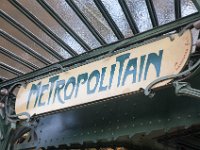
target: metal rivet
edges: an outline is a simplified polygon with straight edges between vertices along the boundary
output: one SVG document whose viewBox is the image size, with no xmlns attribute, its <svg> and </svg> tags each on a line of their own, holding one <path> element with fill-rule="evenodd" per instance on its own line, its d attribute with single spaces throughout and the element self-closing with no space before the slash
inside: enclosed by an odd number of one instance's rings
<svg viewBox="0 0 200 150">
<path fill-rule="evenodd" d="M 1 95 L 8 95 L 9 93 L 7 89 L 1 89 L 0 92 Z"/>
<path fill-rule="evenodd" d="M 0 109 L 5 107 L 5 104 L 1 102 L 0 105 Z"/>
</svg>

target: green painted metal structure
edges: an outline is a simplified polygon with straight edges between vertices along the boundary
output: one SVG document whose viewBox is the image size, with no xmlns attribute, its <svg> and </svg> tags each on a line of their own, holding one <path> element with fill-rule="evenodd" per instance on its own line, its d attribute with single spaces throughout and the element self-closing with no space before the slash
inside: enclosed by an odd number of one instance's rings
<svg viewBox="0 0 200 150">
<path fill-rule="evenodd" d="M 154 92 L 157 94 L 152 98 L 145 96 L 143 91 L 121 96 L 95 103 L 51 113 L 41 116 L 35 116 L 28 122 L 25 120 L 18 120 L 17 116 L 8 117 L 7 114 L 15 114 L 12 109 L 15 99 L 15 95 L 2 92 L 0 96 L 1 100 L 0 107 L 1 112 L 0 121 L 0 149 L 4 150 L 9 149 L 67 149 L 80 148 L 78 149 L 90 148 L 113 147 L 122 146 L 128 149 L 139 149 L 143 148 L 150 149 L 163 149 L 168 146 L 175 149 L 183 148 L 190 149 L 200 149 L 200 145 L 194 139 L 192 143 L 183 138 L 193 139 L 200 136 L 200 102 L 198 96 L 198 90 L 195 98 L 190 96 L 194 96 L 194 92 L 190 89 L 186 96 L 179 96 L 175 94 L 176 90 L 172 84 L 167 87 Z M 21 76 L 0 82 L 0 90 L 15 87 L 19 84 L 33 81 L 48 75 L 61 72 L 63 68 L 67 70 L 88 62 L 88 61 L 102 58 L 107 54 L 111 53 L 117 50 L 122 50 L 131 45 L 137 44 L 153 38 L 158 38 L 162 35 L 175 30 L 179 31 L 184 27 L 200 19 L 200 0 L 193 0 L 198 12 L 188 16 L 181 18 L 180 9 L 180 0 L 175 1 L 176 19 L 175 21 L 159 26 L 152 0 L 146 0 L 146 2 L 150 15 L 152 21 L 153 29 L 139 33 L 134 21 L 131 17 L 126 5 L 123 0 L 118 1 L 123 10 L 133 33 L 138 33 L 130 38 L 124 39 L 123 35 L 101 2 L 96 0 L 94 2 L 112 29 L 119 41 L 109 44 L 106 43 L 81 12 L 72 0 L 66 1 L 78 15 L 102 45 L 102 46 L 93 50 L 75 33 L 46 5 L 44 1 L 37 0 L 69 33 L 86 49 L 85 53 L 79 55 L 70 47 L 64 43 L 28 12 L 15 1 L 9 0 L 14 6 L 25 14 L 28 18 L 39 26 L 46 33 L 67 50 L 75 57 L 52 64 L 44 59 L 40 58 L 36 54 L 13 39 L 3 31 L 0 32 L 2 37 L 7 38 L 35 57 L 44 62 L 47 66 L 40 68 L 19 58 L 14 56 L 1 47 L 0 51 L 10 56 L 13 56 L 15 60 L 24 63 L 36 71 L 21 75 L 23 74 L 1 64 L 1 66 Z M 51 49 L 22 27 L 17 25 L 15 21 L 8 18 L 5 13 L 1 11 L 1 17 L 8 20 L 20 30 L 43 46 L 49 52 L 58 57 L 62 57 L 55 53 Z M 190 84 L 195 89 L 200 89 L 200 68 L 198 65 L 193 73 L 192 71 L 191 76 L 183 81 Z M 195 55 L 190 58 L 192 63 L 196 62 L 200 59 L 199 54 L 199 50 L 197 47 Z M 30 133 L 28 137 L 24 138 L 23 133 Z M 4 104 L 6 96 L 8 99 L 8 104 Z M 169 133 L 174 133 L 176 139 Z M 198 142 L 200 139 L 196 138 Z"/>
</svg>

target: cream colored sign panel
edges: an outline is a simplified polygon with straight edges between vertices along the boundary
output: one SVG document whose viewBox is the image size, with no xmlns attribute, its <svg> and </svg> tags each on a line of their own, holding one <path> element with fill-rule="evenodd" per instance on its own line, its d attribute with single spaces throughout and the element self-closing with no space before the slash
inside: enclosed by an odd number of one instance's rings
<svg viewBox="0 0 200 150">
<path fill-rule="evenodd" d="M 179 73 L 183 68 L 187 61 L 190 54 L 192 40 L 190 31 L 186 31 L 182 36 L 173 35 L 174 38 L 172 42 L 169 37 L 141 46 L 114 55 L 70 70 L 56 75 L 32 82 L 26 85 L 26 87 L 21 87 L 17 96 L 15 110 L 16 108 L 16 113 L 27 112 L 31 114 L 40 114 L 61 109 L 96 101 L 110 97 L 132 92 L 137 91 L 141 88 L 146 88 L 151 82 L 160 77 Z M 158 86 L 164 86 L 164 82 Z"/>
</svg>

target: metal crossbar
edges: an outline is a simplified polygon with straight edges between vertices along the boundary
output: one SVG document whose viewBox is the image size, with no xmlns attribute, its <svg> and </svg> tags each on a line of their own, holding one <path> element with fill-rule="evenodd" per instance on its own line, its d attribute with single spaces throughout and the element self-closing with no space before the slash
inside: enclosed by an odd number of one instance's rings
<svg viewBox="0 0 200 150">
<path fill-rule="evenodd" d="M 132 44 L 144 41 L 151 38 L 177 29 L 184 26 L 197 20 L 199 20 L 200 16 L 199 12 L 195 14 L 179 19 L 179 21 L 177 22 L 171 22 L 167 24 L 162 26 L 158 26 L 157 28 L 147 31 L 144 33 L 138 34 L 128 39 L 114 43 L 114 44 L 107 45 L 106 47 L 101 47 L 92 51 L 91 51 L 86 54 L 82 54 L 76 57 L 71 58 L 67 60 L 62 61 L 57 64 L 59 64 L 63 67 L 68 67 L 78 63 L 84 62 L 85 61 L 96 57 L 107 53 L 116 49 L 116 46 L 119 49 L 123 47 L 125 47 L 131 44 Z M 7 81 L 2 82 L 0 85 L 0 89 L 4 87 L 9 86 L 15 83 L 28 80 L 33 79 L 36 77 L 38 77 L 46 74 L 49 73 L 49 69 L 47 68 L 51 67 L 51 65 L 40 69 L 39 69 L 31 73 L 28 73 L 21 76 L 17 78 L 11 79 Z"/>
<path fill-rule="evenodd" d="M 71 55 L 73 56 L 77 56 L 79 54 L 75 51 L 63 41 L 54 33 L 42 23 L 32 14 L 26 9 L 22 6 L 21 5 L 20 3 L 15 0 L 9 0 L 17 9 L 18 7 L 18 10 L 26 16 L 34 23 L 43 31 L 50 37 L 65 50 Z"/>
<path fill-rule="evenodd" d="M 64 22 L 58 14 L 56 14 L 56 12 L 43 0 L 37 0 L 38 3 L 52 16 L 65 30 L 79 43 L 86 51 L 90 51 L 91 49 L 86 42 L 79 37 L 65 22 L 65 20 Z"/>
<path fill-rule="evenodd" d="M 28 37 L 36 43 L 42 48 L 48 52 L 53 56 L 59 60 L 59 61 L 64 59 L 63 58 L 63 57 L 50 47 L 46 44 L 43 42 L 37 37 L 32 33 L 26 29 L 21 25 L 18 23 L 12 18 L 4 12 L 2 11 L 0 11 L 0 16 L 12 25 L 17 29 L 22 32 L 22 33 Z"/>
<path fill-rule="evenodd" d="M 59 61 L 58 64 L 64 67 L 68 67 L 73 65 L 79 63 L 83 62 L 89 59 L 92 59 L 105 54 L 112 50 L 117 48 L 119 49 L 127 46 L 131 44 L 137 43 L 160 35 L 174 30 L 178 30 L 185 25 L 186 25 L 199 19 L 200 15 L 199 11 L 200 9 L 200 0 L 192 0 L 198 12 L 183 18 L 182 19 L 181 12 L 181 0 L 174 0 L 175 21 L 159 26 L 158 20 L 153 0 L 145 0 L 145 4 L 146 4 L 153 27 L 154 28 L 140 34 L 137 24 L 134 19 L 130 11 L 126 0 L 118 0 L 119 5 L 120 5 L 128 23 L 134 35 L 133 37 L 126 39 L 113 19 L 112 16 L 106 8 L 104 4 L 101 0 L 93 0 L 94 3 L 99 10 L 102 15 L 105 19 L 115 35 L 118 39 L 118 41 L 113 43 L 106 43 L 104 38 L 96 29 L 76 4 L 73 0 L 64 0 L 74 12 L 88 29 L 96 39 L 102 46 L 94 50 L 91 50 L 91 47 L 69 26 L 49 4 L 44 0 L 37 0 L 38 4 L 39 4 L 51 15 L 53 19 L 55 19 L 62 28 L 74 38 L 76 42 L 80 44 L 87 53 L 82 54 L 78 55 L 77 51 L 73 49 L 59 37 L 49 28 L 44 24 L 32 13 L 16 0 L 9 0 L 10 3 L 15 7 L 30 20 L 40 29 L 45 33 L 61 47 L 69 53 L 73 57 L 65 61 L 63 56 L 44 42 L 30 31 L 23 26 L 13 18 L 6 13 L 2 10 L 0 10 L 0 15 L 3 19 L 14 27 L 26 36 Z M 5 32 L 1 30 L 0 35 L 5 39 L 21 49 L 26 53 L 32 56 L 47 66 L 42 69 L 37 69 L 40 68 L 36 65 L 24 60 L 10 52 L 7 48 L 1 47 L 0 52 L 25 66 L 35 71 L 7 81 L 5 81 L 0 84 L 0 88 L 6 86 L 12 85 L 14 83 L 21 81 L 33 79 L 34 77 L 44 75 L 48 73 L 48 68 L 53 65 L 51 61 L 44 57 L 33 49 L 25 45 L 17 39 L 13 37 Z"/>
</svg>

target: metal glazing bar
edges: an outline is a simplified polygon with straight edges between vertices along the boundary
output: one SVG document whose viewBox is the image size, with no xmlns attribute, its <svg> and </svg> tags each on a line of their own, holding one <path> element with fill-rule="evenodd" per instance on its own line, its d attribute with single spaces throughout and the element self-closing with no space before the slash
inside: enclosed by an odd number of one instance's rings
<svg viewBox="0 0 200 150">
<path fill-rule="evenodd" d="M 132 16 L 131 17 L 131 13 L 125 1 L 126 0 L 118 0 L 121 7 L 125 15 L 131 29 L 133 33 L 134 34 L 140 33 L 139 32 L 138 27 L 137 26 Z"/>
<path fill-rule="evenodd" d="M 145 0 L 147 6 L 147 10 L 148 9 L 151 20 L 153 27 L 157 27 L 158 25 L 158 19 L 156 13 L 155 8 L 153 4 L 153 1 L 151 0 Z"/>
<path fill-rule="evenodd" d="M 38 3 L 52 16 L 65 30 L 79 43 L 86 51 L 90 51 L 91 49 L 86 42 L 79 37 L 65 22 L 66 21 L 63 21 L 61 17 L 57 14 L 56 13 L 44 0 L 37 0 Z"/>
<path fill-rule="evenodd" d="M 192 1 L 197 9 L 199 13 L 200 11 L 200 0 L 192 0 Z"/>
<path fill-rule="evenodd" d="M 84 62 L 85 61 L 105 54 L 117 48 L 115 47 L 119 48 L 127 46 L 147 40 L 154 37 L 177 29 L 195 21 L 199 20 L 200 14 L 198 13 L 182 18 L 175 22 L 171 22 L 167 24 L 160 26 L 154 29 L 152 29 L 140 34 L 138 34 L 130 38 L 110 44 L 106 46 L 98 48 L 97 49 L 84 54 L 79 55 L 79 56 L 68 59 L 58 63 L 59 64 L 63 67 L 68 67 L 78 63 Z M 49 68 L 54 65 L 50 65 L 50 66 L 45 67 L 37 70 L 32 73 L 28 73 L 17 78 L 12 79 L 1 83 L 0 85 L 0 89 L 4 87 L 9 86 L 16 83 L 28 80 L 33 79 L 36 77 L 38 77 L 49 73 Z"/>
<path fill-rule="evenodd" d="M 0 82 L 7 80 L 7 78 L 2 76 L 0 76 Z"/>
<path fill-rule="evenodd" d="M 71 55 L 73 56 L 77 56 L 79 54 L 75 51 L 69 46 L 61 39 L 47 27 L 42 23 L 32 14 L 26 9 L 18 2 L 15 0 L 9 0 L 17 9 L 27 17 L 34 23 L 43 31 L 57 43 L 63 48 Z"/>
<path fill-rule="evenodd" d="M 174 0 L 175 16 L 176 21 L 177 19 L 181 18 L 181 0 Z"/>
<path fill-rule="evenodd" d="M 1 53 L 7 56 L 8 57 L 9 57 L 14 60 L 20 63 L 29 68 L 33 70 L 39 69 L 39 67 L 34 64 L 30 63 L 31 62 L 26 61 L 19 57 L 14 54 L 8 50 L 4 49 L 6 48 L 0 47 L 0 53 Z"/>
<path fill-rule="evenodd" d="M 23 74 L 23 73 L 17 70 L 12 67 L 0 62 L 0 68 L 1 68 L 15 75 L 19 76 Z"/>
<path fill-rule="evenodd" d="M 40 61 L 46 65 L 52 64 L 51 63 L 49 60 L 44 59 L 44 57 L 43 57 L 33 50 L 25 46 L 21 43 L 15 39 L 11 36 L 7 34 L 1 30 L 0 31 L 0 35 L 5 38 L 5 39 L 9 41 L 20 48 L 24 51 Z"/>
<path fill-rule="evenodd" d="M 86 16 L 84 15 L 73 1 L 74 0 L 66 0 L 66 1 L 68 4 L 73 10 L 76 14 L 86 26 L 93 35 L 98 41 L 101 45 L 103 45 L 107 44 L 106 42 L 100 34 L 91 24 L 88 20 Z"/>
<path fill-rule="evenodd" d="M 53 56 L 60 61 L 61 60 L 63 60 L 63 57 L 59 54 L 46 44 L 43 42 L 37 37 L 22 26 L 13 19 L 7 15 L 7 14 L 2 11 L 0 11 L 0 16 L 16 28 L 32 40 L 45 50 L 51 54 Z"/>
<path fill-rule="evenodd" d="M 94 0 L 94 2 L 98 9 L 99 9 L 103 16 L 106 20 L 114 33 L 119 40 L 124 39 L 124 36 L 116 24 L 107 10 L 104 5 L 101 1 L 102 0 Z"/>
</svg>

